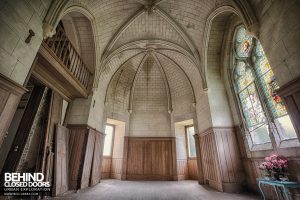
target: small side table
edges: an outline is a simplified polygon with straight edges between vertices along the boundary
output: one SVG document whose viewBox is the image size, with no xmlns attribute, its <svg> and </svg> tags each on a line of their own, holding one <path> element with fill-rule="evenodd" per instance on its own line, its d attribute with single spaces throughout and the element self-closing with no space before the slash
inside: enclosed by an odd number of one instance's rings
<svg viewBox="0 0 300 200">
<path fill-rule="evenodd" d="M 276 195 L 279 200 L 279 198 L 276 186 L 277 187 L 282 187 L 283 189 L 284 194 L 287 200 L 288 200 L 292 199 L 290 198 L 288 189 L 290 188 L 294 189 L 295 188 L 300 188 L 300 183 L 298 182 L 282 181 L 270 180 L 259 178 L 257 180 L 259 188 L 264 200 L 266 199 L 264 193 L 262 189 L 262 185 L 270 185 L 274 187 L 276 194 Z"/>
</svg>

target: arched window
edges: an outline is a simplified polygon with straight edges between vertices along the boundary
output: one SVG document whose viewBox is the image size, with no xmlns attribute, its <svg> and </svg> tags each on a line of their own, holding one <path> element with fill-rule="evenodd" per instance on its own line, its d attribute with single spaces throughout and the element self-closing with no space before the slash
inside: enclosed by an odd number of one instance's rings
<svg viewBox="0 0 300 200">
<path fill-rule="evenodd" d="M 233 64 L 233 70 L 232 77 L 235 90 L 243 118 L 244 124 L 249 133 L 252 144 L 262 144 L 270 142 L 270 127 L 274 127 L 279 136 L 280 140 L 293 139 L 297 137 L 295 131 L 285 107 L 280 97 L 276 93 L 276 91 L 279 87 L 277 83 L 272 70 L 259 41 L 249 35 L 244 27 L 240 26 L 236 31 L 234 41 Z"/>
</svg>

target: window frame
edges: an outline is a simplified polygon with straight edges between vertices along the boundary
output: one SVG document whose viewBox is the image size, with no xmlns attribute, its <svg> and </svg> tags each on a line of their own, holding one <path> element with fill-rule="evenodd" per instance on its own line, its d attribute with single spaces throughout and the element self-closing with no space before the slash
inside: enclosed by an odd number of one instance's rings
<svg viewBox="0 0 300 200">
<path fill-rule="evenodd" d="M 112 158 L 113 156 L 114 139 L 115 135 L 115 125 L 113 124 L 107 123 L 105 124 L 105 128 L 106 130 L 106 126 L 111 126 L 113 128 L 112 135 L 112 139 L 110 151 L 110 155 L 104 155 L 104 151 L 105 137 L 104 139 L 103 148 L 103 152 L 102 154 L 104 158 Z M 106 137 L 106 132 L 105 135 Z"/>
<path fill-rule="evenodd" d="M 257 49 L 257 43 L 259 40 L 253 37 L 253 46 L 250 53 L 249 57 L 245 58 L 240 58 L 236 51 L 236 35 L 238 31 L 241 27 L 246 27 L 242 24 L 238 24 L 234 29 L 232 40 L 230 55 L 230 67 L 228 68 L 229 72 L 229 77 L 231 85 L 231 89 L 235 96 L 234 100 L 235 100 L 238 106 L 238 110 L 241 121 L 241 127 L 244 132 L 246 138 L 249 146 L 250 151 L 265 150 L 273 149 L 273 143 L 275 142 L 277 147 L 281 148 L 294 147 L 300 146 L 300 141 L 299 143 L 298 137 L 294 138 L 282 139 L 282 137 L 275 122 L 276 119 L 273 115 L 271 109 L 268 105 L 268 98 L 263 91 L 262 84 L 259 79 L 260 77 L 257 73 L 254 64 L 253 59 L 255 52 L 256 47 Z M 241 102 L 239 95 L 240 91 L 238 92 L 235 87 L 236 83 L 234 76 L 236 65 L 237 60 L 243 61 L 251 70 L 253 74 L 254 78 L 253 82 L 264 113 L 266 118 L 266 123 L 264 123 L 268 126 L 269 132 L 270 142 L 259 144 L 254 143 L 246 121 L 244 111 L 242 107 Z"/>
<path fill-rule="evenodd" d="M 195 129 L 194 124 L 189 124 L 191 125 L 187 125 L 183 128 L 185 128 L 185 133 L 186 145 L 187 157 L 188 159 L 192 159 L 197 157 L 197 153 L 195 151 L 196 155 L 194 156 L 190 156 L 189 143 L 188 128 L 193 127 L 194 127 L 194 131 Z M 196 147 L 195 145 L 195 149 L 196 151 Z M 196 143 L 195 144 L 196 146 Z"/>
</svg>

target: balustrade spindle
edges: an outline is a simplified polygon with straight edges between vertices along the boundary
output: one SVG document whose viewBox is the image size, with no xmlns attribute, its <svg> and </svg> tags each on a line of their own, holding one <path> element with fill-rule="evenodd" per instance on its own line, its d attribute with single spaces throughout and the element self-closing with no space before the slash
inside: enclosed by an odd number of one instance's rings
<svg viewBox="0 0 300 200">
<path fill-rule="evenodd" d="M 63 62 L 63 56 L 62 58 L 63 53 L 65 50 L 66 46 L 65 46 L 67 42 L 67 38 L 65 37 L 64 36 L 64 41 L 62 43 L 61 49 L 59 51 L 58 56 Z"/>
<path fill-rule="evenodd" d="M 71 53 L 72 55 L 70 57 L 70 63 L 68 67 L 70 70 L 71 72 L 73 67 L 73 66 L 75 62 L 75 53 L 74 49 L 71 48 L 70 51 L 71 49 Z"/>
<path fill-rule="evenodd" d="M 68 63 L 68 59 L 67 59 L 70 54 L 70 50 L 69 52 L 70 47 L 70 43 L 71 42 L 67 41 L 66 48 L 63 55 L 62 60 L 65 65 L 69 68 Z"/>
</svg>

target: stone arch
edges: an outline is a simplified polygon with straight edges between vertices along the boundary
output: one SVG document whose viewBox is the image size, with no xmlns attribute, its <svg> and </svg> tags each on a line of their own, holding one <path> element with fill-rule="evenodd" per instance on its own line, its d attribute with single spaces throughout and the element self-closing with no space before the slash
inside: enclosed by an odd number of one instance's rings
<svg viewBox="0 0 300 200">
<path fill-rule="evenodd" d="M 206 89 L 208 90 L 208 97 L 212 122 L 212 126 L 224 126 L 229 127 L 233 126 L 234 122 L 231 108 L 229 98 L 233 95 L 228 95 L 228 87 L 230 87 L 226 82 L 224 75 L 225 68 L 227 68 L 227 62 L 226 64 L 222 62 L 224 57 L 227 52 L 223 50 L 228 38 L 225 37 L 227 28 L 228 30 L 228 23 L 235 19 L 240 21 L 240 24 L 244 22 L 243 18 L 238 10 L 230 6 L 224 6 L 215 10 L 208 18 L 206 24 L 204 39 L 203 56 L 203 70 L 205 74 Z"/>
<path fill-rule="evenodd" d="M 258 25 L 257 19 L 255 17 L 251 9 L 248 13 L 245 14 L 245 11 L 244 11 L 239 8 L 241 7 L 236 4 L 237 9 L 231 6 L 222 6 L 214 10 L 208 17 L 206 21 L 203 40 L 202 57 L 202 71 L 204 75 L 203 86 L 204 89 L 207 89 L 207 56 L 208 44 L 211 38 L 211 29 L 214 21 L 219 18 L 219 19 L 223 17 L 227 14 L 236 16 L 241 19 L 242 23 L 246 25 L 247 29 L 253 33 L 255 35 L 257 35 Z M 248 9 L 250 9 L 248 3 L 247 5 Z"/>
</svg>

